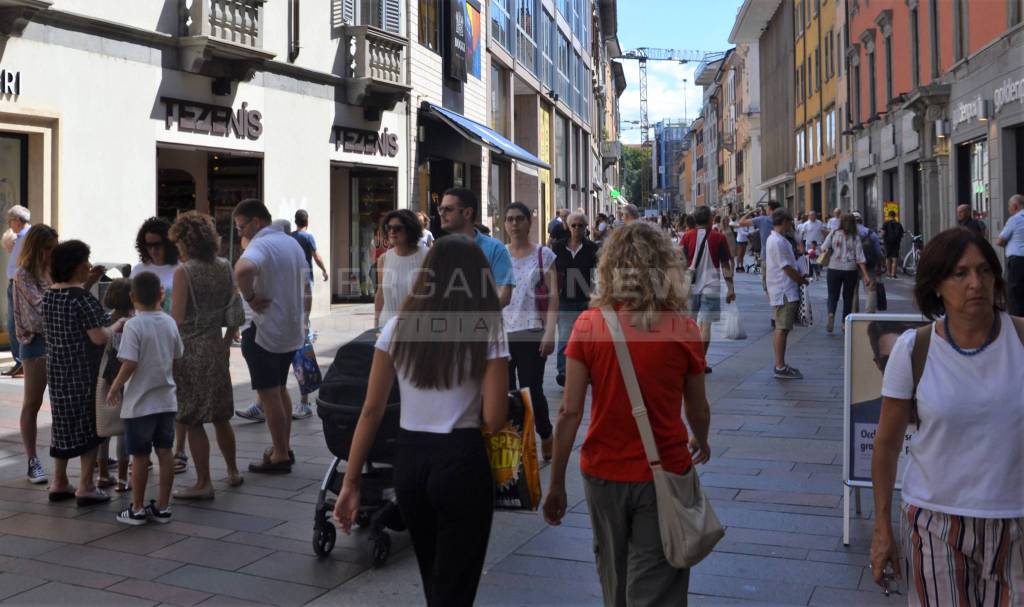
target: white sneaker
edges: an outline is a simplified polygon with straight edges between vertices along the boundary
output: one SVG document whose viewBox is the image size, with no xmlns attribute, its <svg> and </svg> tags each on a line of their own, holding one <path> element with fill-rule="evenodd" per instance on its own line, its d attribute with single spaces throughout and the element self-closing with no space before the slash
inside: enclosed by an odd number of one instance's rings
<svg viewBox="0 0 1024 607">
<path fill-rule="evenodd" d="M 297 402 L 293 407 L 292 419 L 299 420 L 309 418 L 312 414 L 311 406 L 309 403 Z"/>
<path fill-rule="evenodd" d="M 130 505 L 127 508 L 119 512 L 116 516 L 116 520 L 120 523 L 135 526 L 146 524 L 148 520 L 146 507 L 144 507 L 141 511 L 135 512 Z"/>
<path fill-rule="evenodd" d="M 42 484 L 48 482 L 48 478 L 40 461 L 36 456 L 29 459 L 28 464 L 27 478 L 30 483 L 35 484 Z"/>
<path fill-rule="evenodd" d="M 237 416 L 253 421 L 257 421 L 261 422 L 265 421 L 265 416 L 262 407 L 258 402 L 255 402 L 245 409 L 237 410 L 235 412 Z"/>
</svg>

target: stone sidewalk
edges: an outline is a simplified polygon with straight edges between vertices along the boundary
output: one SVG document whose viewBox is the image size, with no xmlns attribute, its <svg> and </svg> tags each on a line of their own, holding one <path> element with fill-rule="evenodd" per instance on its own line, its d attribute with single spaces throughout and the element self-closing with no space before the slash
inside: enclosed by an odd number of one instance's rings
<svg viewBox="0 0 1024 607">
<path fill-rule="evenodd" d="M 247 474 L 245 484 L 232 490 L 225 485 L 223 464 L 213 455 L 217 499 L 197 504 L 175 503 L 172 524 L 125 528 L 112 519 L 125 500 L 90 509 L 47 502 L 45 490 L 24 481 L 24 458 L 17 429 L 21 384 L 17 379 L 0 382 L 0 600 L 9 604 L 154 605 L 402 605 L 423 603 L 416 563 L 404 534 L 395 534 L 392 558 L 382 569 L 370 569 L 365 534 L 341 535 L 330 558 L 315 559 L 311 546 L 313 511 L 318 486 L 331 459 L 317 417 L 293 424 L 293 443 L 298 462 L 290 476 L 269 477 Z M 813 285 L 818 325 L 796 330 L 790 340 L 790 362 L 805 373 L 804 381 L 782 382 L 772 379 L 769 309 L 756 276 L 739 275 L 737 291 L 749 339 L 736 342 L 716 340 L 709 356 L 715 372 L 707 378 L 712 409 L 712 462 L 699 470 L 727 532 L 726 539 L 691 575 L 691 602 L 698 605 L 767 604 L 856 605 L 891 604 L 871 583 L 867 569 L 871 522 L 855 519 L 851 547 L 841 545 L 842 339 L 824 332 L 824 280 Z M 572 459 L 568 484 L 571 512 L 561 527 L 548 527 L 537 513 L 497 512 L 478 599 L 480 605 L 600 605 L 600 589 L 594 565 L 589 524 L 576 457 Z M 370 306 L 344 306 L 318 322 L 318 353 L 325 368 L 335 348 L 372 324 Z M 269 439 L 264 425 L 235 419 L 240 466 L 259 455 Z M 245 369 L 236 349 L 231 360 L 238 408 L 252 400 Z M 909 279 L 888 283 L 892 311 L 909 311 Z M 547 388 L 554 415 L 560 395 L 550 363 Z M 49 412 L 41 413 L 40 445 L 48 444 Z"/>
</svg>

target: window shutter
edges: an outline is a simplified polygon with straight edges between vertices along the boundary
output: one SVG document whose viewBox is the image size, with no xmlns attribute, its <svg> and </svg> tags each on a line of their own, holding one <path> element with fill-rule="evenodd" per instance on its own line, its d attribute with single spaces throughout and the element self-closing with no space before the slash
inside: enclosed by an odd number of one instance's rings
<svg viewBox="0 0 1024 607">
<path fill-rule="evenodd" d="M 380 22 L 385 31 L 396 34 L 400 34 L 401 30 L 400 11 L 400 0 L 381 0 L 379 7 L 381 14 Z"/>
<path fill-rule="evenodd" d="M 355 2 L 357 0 L 343 0 L 342 12 L 343 11 L 342 17 L 345 24 L 351 25 L 355 24 L 356 7 Z"/>
</svg>

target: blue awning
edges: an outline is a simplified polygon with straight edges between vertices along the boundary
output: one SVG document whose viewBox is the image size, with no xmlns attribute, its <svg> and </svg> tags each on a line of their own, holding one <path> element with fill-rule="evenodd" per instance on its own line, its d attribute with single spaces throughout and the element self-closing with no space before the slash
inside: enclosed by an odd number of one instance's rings
<svg viewBox="0 0 1024 607">
<path fill-rule="evenodd" d="M 549 165 L 527 150 L 519 146 L 490 128 L 467 118 L 457 113 L 425 101 L 424 106 L 428 112 L 441 120 L 470 141 L 487 148 L 493 152 L 544 169 L 551 169 Z"/>
</svg>

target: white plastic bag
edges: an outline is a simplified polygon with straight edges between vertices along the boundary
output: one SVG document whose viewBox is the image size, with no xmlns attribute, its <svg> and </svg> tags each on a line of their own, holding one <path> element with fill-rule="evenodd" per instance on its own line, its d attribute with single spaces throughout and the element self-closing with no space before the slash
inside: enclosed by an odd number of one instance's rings
<svg viewBox="0 0 1024 607">
<path fill-rule="evenodd" d="M 810 295 L 807 285 L 800 285 L 800 302 L 796 321 L 796 325 L 808 327 L 813 325 L 813 312 Z"/>
<path fill-rule="evenodd" d="M 726 314 L 725 333 L 726 339 L 733 340 L 742 340 L 748 338 L 742 323 L 740 310 L 737 304 L 734 302 L 726 305 L 725 314 Z"/>
</svg>

